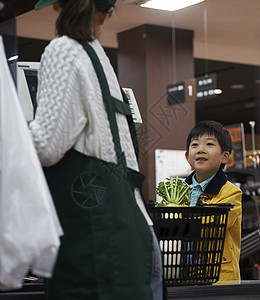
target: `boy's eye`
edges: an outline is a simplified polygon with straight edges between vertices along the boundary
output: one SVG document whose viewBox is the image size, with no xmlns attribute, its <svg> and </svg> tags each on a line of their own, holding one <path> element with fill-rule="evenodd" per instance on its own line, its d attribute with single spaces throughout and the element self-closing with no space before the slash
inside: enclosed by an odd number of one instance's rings
<svg viewBox="0 0 260 300">
<path fill-rule="evenodd" d="M 191 147 L 195 147 L 199 144 L 196 143 L 191 143 Z"/>
<path fill-rule="evenodd" d="M 208 142 L 207 145 L 212 146 L 214 145 L 214 143 Z"/>
</svg>

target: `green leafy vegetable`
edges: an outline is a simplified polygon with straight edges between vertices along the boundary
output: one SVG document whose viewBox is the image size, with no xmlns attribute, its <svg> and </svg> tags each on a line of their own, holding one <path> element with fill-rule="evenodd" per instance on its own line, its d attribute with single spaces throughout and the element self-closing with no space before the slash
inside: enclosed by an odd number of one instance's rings
<svg viewBox="0 0 260 300">
<path fill-rule="evenodd" d="M 187 205 L 190 205 L 189 191 L 189 187 L 187 183 L 184 181 L 178 178 L 178 176 L 175 178 L 166 178 L 166 180 L 158 183 L 158 185 L 156 189 L 156 194 L 160 196 L 162 198 L 162 202 L 158 203 L 157 201 L 156 205 L 163 206 Z"/>
</svg>

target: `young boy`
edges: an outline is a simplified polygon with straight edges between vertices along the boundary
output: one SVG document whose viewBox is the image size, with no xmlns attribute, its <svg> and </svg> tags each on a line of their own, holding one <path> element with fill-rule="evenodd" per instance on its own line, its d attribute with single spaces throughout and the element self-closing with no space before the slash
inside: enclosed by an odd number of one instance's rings
<svg viewBox="0 0 260 300">
<path fill-rule="evenodd" d="M 196 206 L 198 202 L 214 204 L 231 203 L 235 205 L 229 212 L 227 228 L 223 256 L 219 281 L 232 281 L 240 280 L 239 260 L 240 256 L 241 236 L 241 222 L 242 212 L 241 205 L 242 191 L 237 187 L 227 180 L 225 173 L 223 171 L 224 166 L 228 162 L 232 148 L 232 141 L 229 133 L 220 123 L 213 121 L 204 121 L 197 124 L 191 131 L 187 139 L 186 147 L 187 151 L 185 155 L 188 162 L 191 166 L 194 172 L 189 175 L 186 181 L 191 187 L 190 193 L 191 201 L 191 206 Z"/>
</svg>

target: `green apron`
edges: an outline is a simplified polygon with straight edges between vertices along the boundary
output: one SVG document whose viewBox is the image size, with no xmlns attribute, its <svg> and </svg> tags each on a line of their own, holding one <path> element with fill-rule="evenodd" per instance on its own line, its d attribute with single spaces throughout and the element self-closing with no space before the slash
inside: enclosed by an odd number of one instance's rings
<svg viewBox="0 0 260 300">
<path fill-rule="evenodd" d="M 96 300 L 147 300 L 153 298 L 150 284 L 152 269 L 152 236 L 148 225 L 135 200 L 134 191 L 135 187 L 141 188 L 145 177 L 137 172 L 126 167 L 125 157 L 121 147 L 115 115 L 115 111 L 130 115 L 130 108 L 126 103 L 114 98 L 110 94 L 109 87 L 103 69 L 93 48 L 87 43 L 81 43 L 91 59 L 99 80 L 105 105 L 109 120 L 118 162 L 117 164 L 107 162 L 93 157 L 87 156 L 72 149 L 68 151 L 64 158 L 55 165 L 44 169 L 46 176 L 64 232 L 56 265 L 52 279 L 46 282 L 46 292 L 48 299 L 59 300 L 78 300 L 83 299 Z"/>
</svg>

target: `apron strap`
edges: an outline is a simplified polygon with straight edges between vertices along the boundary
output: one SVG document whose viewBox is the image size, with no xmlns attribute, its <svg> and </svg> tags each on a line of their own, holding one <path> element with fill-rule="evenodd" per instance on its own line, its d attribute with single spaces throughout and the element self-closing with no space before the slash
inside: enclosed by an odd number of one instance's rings
<svg viewBox="0 0 260 300">
<path fill-rule="evenodd" d="M 123 110 L 124 102 L 119 106 L 115 100 L 119 101 L 111 96 L 108 84 L 103 68 L 95 51 L 88 43 L 83 41 L 78 41 L 83 47 L 88 54 L 92 62 L 94 68 L 98 77 L 102 93 L 104 103 L 107 113 L 113 138 L 114 146 L 119 166 L 120 165 L 126 166 L 126 162 L 124 152 L 122 151 L 116 118 L 115 113 L 116 110 Z M 112 98 L 115 101 L 111 101 Z M 124 108 L 125 111 L 128 110 Z"/>
<path fill-rule="evenodd" d="M 128 104 L 126 104 L 126 103 L 111 96 L 112 100 L 113 100 L 115 109 L 122 114 L 126 115 L 127 116 L 131 116 L 131 110 Z"/>
<path fill-rule="evenodd" d="M 136 129 L 132 116 L 132 114 L 126 116 L 130 132 L 132 141 L 134 148 L 137 160 L 139 159 L 139 149 L 138 140 L 137 136 Z M 124 103 L 126 103 L 129 108 L 130 109 L 128 100 L 126 95 L 123 89 L 121 87 L 122 98 L 123 96 Z"/>
</svg>

